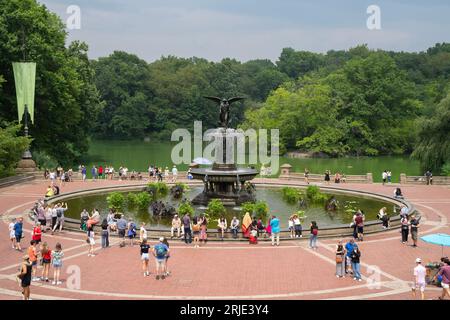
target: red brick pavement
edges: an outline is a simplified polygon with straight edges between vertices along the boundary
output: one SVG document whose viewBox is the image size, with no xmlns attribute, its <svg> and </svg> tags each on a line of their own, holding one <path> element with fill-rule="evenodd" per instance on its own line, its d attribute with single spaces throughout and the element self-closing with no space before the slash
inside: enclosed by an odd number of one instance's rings
<svg viewBox="0 0 450 320">
<path fill-rule="evenodd" d="M 46 234 L 43 239 L 53 246 L 58 242 L 62 243 L 65 255 L 62 277 L 63 285 L 57 287 L 39 282 L 32 284 L 32 295 L 37 299 L 54 299 L 58 298 L 81 299 L 181 299 L 189 298 L 206 299 L 216 298 L 237 299 L 411 299 L 408 287 L 415 258 L 420 257 L 425 261 L 434 261 L 440 257 L 442 248 L 420 242 L 418 249 L 401 244 L 399 231 L 395 230 L 367 236 L 360 246 L 362 253 L 362 274 L 369 277 L 369 281 L 357 282 L 350 278 L 338 279 L 334 276 L 335 267 L 333 250 L 336 239 L 327 239 L 319 243 L 318 251 L 308 249 L 306 240 L 285 241 L 278 247 L 272 247 L 267 243 L 251 246 L 244 243 L 209 243 L 204 247 L 196 249 L 177 241 L 171 242 L 172 256 L 169 261 L 169 269 L 174 273 L 166 279 L 157 281 L 153 276 L 144 278 L 141 272 L 138 246 L 121 248 L 116 245 L 104 250 L 99 248 L 95 257 L 88 257 L 84 234 L 65 232 L 53 236 Z M 0 227 L 0 299 L 20 299 L 19 287 L 13 276 L 17 271 L 22 254 L 11 249 L 8 240 L 6 216 L 23 214 L 45 191 L 47 182 L 35 181 L 0 189 L 0 211 L 4 220 Z M 402 191 L 426 219 L 421 229 L 422 234 L 429 232 L 449 232 L 448 220 L 450 216 L 450 188 L 441 186 L 402 186 Z M 131 183 L 116 181 L 100 181 L 94 182 L 75 182 L 67 184 L 62 188 L 62 193 L 78 190 Z M 392 196 L 394 186 L 383 186 L 379 184 L 347 184 L 336 187 L 368 191 Z M 370 265 L 381 269 L 381 286 L 376 288 L 370 286 L 370 280 L 375 276 L 366 268 Z M 80 288 L 71 286 L 73 278 L 67 271 L 74 268 L 80 270 Z M 30 240 L 31 226 L 27 220 L 24 245 Z M 436 288 L 429 287 L 426 295 L 436 298 L 439 293 Z M 264 179 L 264 183 L 299 183 Z"/>
</svg>

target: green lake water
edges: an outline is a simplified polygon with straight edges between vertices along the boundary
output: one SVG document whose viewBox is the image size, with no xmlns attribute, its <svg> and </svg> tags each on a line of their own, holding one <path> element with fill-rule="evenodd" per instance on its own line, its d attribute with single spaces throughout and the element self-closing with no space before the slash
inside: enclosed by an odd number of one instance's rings
<svg viewBox="0 0 450 320">
<path fill-rule="evenodd" d="M 93 165 L 113 165 L 116 170 L 121 166 L 126 166 L 130 171 L 134 170 L 139 171 L 146 172 L 149 165 L 153 164 L 161 167 L 172 166 L 171 156 L 172 148 L 176 144 L 169 141 L 165 142 L 155 141 L 148 142 L 140 141 L 92 141 L 89 152 L 89 155 L 84 164 L 88 166 L 88 173 Z M 303 172 L 306 167 L 312 173 L 323 173 L 329 169 L 332 173 L 339 172 L 347 175 L 373 173 L 373 178 L 375 182 L 381 182 L 381 175 L 384 170 L 390 170 L 392 173 L 392 178 L 393 182 L 398 182 L 400 173 L 405 173 L 408 175 L 421 175 L 424 173 L 420 171 L 419 162 L 411 159 L 407 156 L 352 157 L 321 159 L 323 158 L 315 158 L 303 159 L 289 158 L 281 156 L 279 160 L 279 165 L 286 163 L 291 164 L 295 172 Z M 188 164 L 182 164 L 177 166 L 179 170 L 187 170 Z"/>
</svg>

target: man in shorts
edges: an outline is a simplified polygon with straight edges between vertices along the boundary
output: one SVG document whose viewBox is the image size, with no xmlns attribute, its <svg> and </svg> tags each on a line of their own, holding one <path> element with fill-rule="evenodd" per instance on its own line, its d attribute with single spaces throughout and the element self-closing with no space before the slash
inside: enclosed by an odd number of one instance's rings
<svg viewBox="0 0 450 320">
<path fill-rule="evenodd" d="M 121 244 L 120 245 L 121 247 L 125 246 L 125 238 L 127 226 L 127 222 L 124 218 L 124 215 L 121 215 L 120 219 L 117 222 L 117 227 L 119 236 L 122 240 Z"/>
<path fill-rule="evenodd" d="M 414 284 L 412 288 L 413 299 L 414 298 L 416 298 L 416 291 L 420 289 L 421 295 L 421 299 L 423 300 L 425 299 L 424 290 L 425 292 L 426 282 L 425 278 L 426 276 L 426 269 L 422 264 L 421 258 L 417 258 L 416 261 L 416 267 L 415 267 L 413 272 L 414 276 Z"/>
<path fill-rule="evenodd" d="M 20 243 L 21 240 L 23 235 L 23 218 L 21 217 L 19 217 L 16 222 L 14 226 L 15 237 L 15 241 L 16 249 L 17 250 L 22 252 L 22 249 Z"/>
<path fill-rule="evenodd" d="M 153 249 L 153 253 L 155 257 L 156 267 L 156 280 L 163 279 L 165 279 L 165 274 L 164 274 L 166 259 L 166 257 L 169 253 L 169 248 L 163 243 L 164 239 L 162 236 L 160 239 L 159 237 L 159 243 L 154 246 Z"/>
<path fill-rule="evenodd" d="M 444 261 L 445 265 L 441 267 L 439 271 L 436 276 L 436 277 L 441 276 L 442 278 L 441 285 L 443 289 L 442 295 L 439 298 L 439 300 L 444 300 L 444 299 L 447 294 L 450 298 L 450 261 L 447 257 Z"/>
</svg>

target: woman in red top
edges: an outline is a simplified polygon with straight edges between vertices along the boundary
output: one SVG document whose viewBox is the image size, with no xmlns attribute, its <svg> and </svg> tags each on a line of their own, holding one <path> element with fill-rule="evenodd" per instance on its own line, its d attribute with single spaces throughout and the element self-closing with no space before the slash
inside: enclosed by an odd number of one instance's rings
<svg viewBox="0 0 450 320">
<path fill-rule="evenodd" d="M 37 222 L 35 227 L 33 229 L 32 236 L 32 240 L 34 240 L 36 244 L 37 249 L 38 248 L 41 241 L 42 233 L 41 226 L 40 222 Z"/>
<path fill-rule="evenodd" d="M 48 276 L 50 267 L 51 259 L 51 251 L 49 248 L 47 243 L 45 241 L 42 246 L 41 254 L 42 258 L 42 263 L 43 269 L 41 279 L 42 281 L 49 282 Z"/>
</svg>

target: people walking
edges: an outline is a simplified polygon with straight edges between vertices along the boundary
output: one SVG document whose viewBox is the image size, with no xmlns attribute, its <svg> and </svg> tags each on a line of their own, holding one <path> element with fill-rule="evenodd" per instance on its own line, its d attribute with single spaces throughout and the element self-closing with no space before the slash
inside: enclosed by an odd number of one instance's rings
<svg viewBox="0 0 450 320">
<path fill-rule="evenodd" d="M 91 225 L 88 230 L 88 237 L 87 241 L 89 246 L 88 255 L 88 257 L 94 257 L 95 255 L 94 251 L 95 249 L 95 236 L 94 227 L 95 226 Z"/>
<path fill-rule="evenodd" d="M 387 170 L 384 170 L 382 174 L 382 185 L 385 185 L 387 181 L 388 173 L 387 175 Z"/>
<path fill-rule="evenodd" d="M 336 258 L 336 277 L 341 278 L 345 276 L 345 249 L 343 245 L 341 240 L 339 240 L 337 245 L 336 246 L 336 252 L 335 250 Z"/>
<path fill-rule="evenodd" d="M 166 257 L 169 252 L 169 248 L 163 243 L 164 239 L 164 238 L 160 237 L 158 245 L 157 243 L 153 248 L 153 253 L 155 258 L 156 266 L 156 280 L 163 279 L 166 277 L 164 273 L 165 267 Z M 189 232 L 190 234 L 190 229 Z"/>
<path fill-rule="evenodd" d="M 409 225 L 408 216 L 402 216 L 401 221 L 401 227 L 402 243 L 404 244 L 408 242 L 409 230 Z"/>
<path fill-rule="evenodd" d="M 442 294 L 439 298 L 440 300 L 444 300 L 446 295 L 450 298 L 450 259 L 446 258 L 442 261 L 446 264 L 440 268 L 438 274 L 437 272 L 436 277 L 442 277 L 441 285 L 442 289 L 443 289 Z"/>
<path fill-rule="evenodd" d="M 426 269 L 422 264 L 421 258 L 417 258 L 416 261 L 416 266 L 413 271 L 414 279 L 414 284 L 412 288 L 412 292 L 414 300 L 416 297 L 416 291 L 420 289 L 421 296 L 422 301 L 426 298 L 424 293 L 426 285 Z"/>
<path fill-rule="evenodd" d="M 9 236 L 12 248 L 12 249 L 16 249 L 16 239 L 14 227 L 16 223 L 16 218 L 12 218 L 10 223 L 8 227 L 9 232 Z"/>
<path fill-rule="evenodd" d="M 361 253 L 357 245 L 355 243 L 353 250 L 350 255 L 351 262 L 354 278 L 354 280 L 361 281 L 362 281 L 360 270 L 360 261 Z"/>
<path fill-rule="evenodd" d="M 17 278 L 20 279 L 22 290 L 23 299 L 26 300 L 30 300 L 30 288 L 32 277 L 32 264 L 30 263 L 30 259 L 28 255 L 23 256 L 23 262 L 20 269 L 20 274 L 17 275 Z"/>
<path fill-rule="evenodd" d="M 23 218 L 21 217 L 19 217 L 14 225 L 15 242 L 15 246 L 16 250 L 21 251 L 22 251 L 21 244 L 20 246 L 20 242 L 23 236 Z"/>
<path fill-rule="evenodd" d="M 109 247 L 109 242 L 110 226 L 106 218 L 104 218 L 101 225 L 101 230 L 102 228 L 101 235 L 101 240 L 102 248 L 106 248 Z"/>
<path fill-rule="evenodd" d="M 317 247 L 318 229 L 319 229 L 317 225 L 316 221 L 312 221 L 310 226 L 310 230 L 309 247 L 312 249 L 316 249 L 319 247 Z"/>
<path fill-rule="evenodd" d="M 418 233 L 419 228 L 419 224 L 420 218 L 418 218 L 414 215 L 412 215 L 411 218 L 410 223 L 409 221 L 410 227 L 411 238 L 413 241 L 413 247 L 417 247 Z"/>
<path fill-rule="evenodd" d="M 148 264 L 149 264 L 149 254 L 150 246 L 147 241 L 147 239 L 143 239 L 140 245 L 140 249 L 142 265 L 142 269 L 145 277 L 150 275 Z"/>
<path fill-rule="evenodd" d="M 355 241 L 352 237 L 346 244 L 345 247 L 346 254 L 345 255 L 345 273 L 348 274 L 353 274 L 353 270 L 350 268 L 352 267 L 351 260 L 351 255 L 353 251 L 355 246 L 356 246 Z"/>
<path fill-rule="evenodd" d="M 184 237 L 184 241 L 187 245 L 188 244 L 192 243 L 191 224 L 191 221 L 188 213 L 186 213 L 183 218 Z"/>
</svg>

